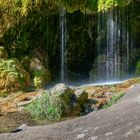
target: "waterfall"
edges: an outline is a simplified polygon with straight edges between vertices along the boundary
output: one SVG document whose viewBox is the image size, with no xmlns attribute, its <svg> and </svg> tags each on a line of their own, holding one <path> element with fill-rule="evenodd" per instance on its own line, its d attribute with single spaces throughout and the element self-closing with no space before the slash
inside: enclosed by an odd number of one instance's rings
<svg viewBox="0 0 140 140">
<path fill-rule="evenodd" d="M 61 29 L 60 33 L 61 31 L 60 38 L 60 44 L 61 42 L 60 47 L 61 60 L 60 75 L 60 81 L 63 82 L 66 80 L 66 41 L 67 43 L 66 36 L 67 29 L 66 24 L 66 13 L 65 9 L 62 9 L 60 12 L 60 31 Z"/>
<path fill-rule="evenodd" d="M 108 12 L 107 15 L 107 53 L 106 68 L 107 80 L 108 80 L 113 77 L 114 73 L 115 63 L 114 61 L 115 55 L 114 56 L 115 50 L 115 39 L 114 41 L 115 31 L 114 33 L 115 24 L 113 20 L 113 12 L 112 10 Z"/>
<path fill-rule="evenodd" d="M 128 25 L 129 19 L 128 9 L 127 7 L 123 9 L 118 8 L 114 9 L 110 9 L 109 11 L 105 12 L 99 12 L 98 15 L 98 24 L 97 31 L 98 29 L 97 38 L 97 52 L 98 56 L 97 63 L 97 76 L 101 78 L 99 79 L 106 80 L 120 80 L 120 79 L 125 77 L 125 79 L 127 75 L 128 77 L 129 71 L 130 56 L 131 50 L 129 50 L 133 48 L 133 41 L 130 41 L 133 39 L 130 39 L 129 24 Z"/>
</svg>

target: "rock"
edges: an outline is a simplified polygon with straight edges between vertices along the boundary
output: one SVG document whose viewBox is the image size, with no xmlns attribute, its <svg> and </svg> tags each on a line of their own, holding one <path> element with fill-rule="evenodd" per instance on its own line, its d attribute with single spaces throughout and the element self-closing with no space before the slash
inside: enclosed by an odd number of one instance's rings
<svg viewBox="0 0 140 140">
<path fill-rule="evenodd" d="M 60 97 L 66 104 L 66 105 L 70 107 L 70 110 L 69 110 L 72 116 L 79 115 L 82 110 L 81 107 L 82 106 L 78 103 L 80 102 L 76 102 L 74 92 L 75 91 L 66 85 L 61 83 L 54 86 L 54 87 L 51 91 L 51 95 L 54 95 Z M 80 99 L 81 101 L 81 98 Z"/>
<path fill-rule="evenodd" d="M 72 115 L 77 116 L 78 114 L 79 116 L 82 110 L 80 104 L 78 102 L 74 102 L 72 106 L 72 112 L 71 110 L 72 114 Z"/>
<path fill-rule="evenodd" d="M 96 136 L 94 136 L 87 139 L 88 140 L 97 140 L 99 138 Z"/>
<path fill-rule="evenodd" d="M 12 133 L 16 133 L 26 129 L 27 128 L 27 124 L 23 124 L 21 125 L 16 129 L 10 132 Z"/>
<path fill-rule="evenodd" d="M 35 57 L 33 57 L 30 61 L 30 70 L 44 70 L 45 68 L 39 59 Z"/>
<path fill-rule="evenodd" d="M 80 89 L 78 90 L 76 90 L 75 93 L 76 99 L 78 103 L 82 106 L 85 104 L 83 103 L 86 103 L 88 99 L 88 93 Z"/>
<path fill-rule="evenodd" d="M 78 134 L 77 139 L 84 139 L 86 135 L 87 134 Z"/>
<path fill-rule="evenodd" d="M 56 84 L 52 90 L 51 91 L 51 95 L 55 95 L 59 97 L 64 100 L 64 102 L 68 105 L 72 105 L 72 101 L 74 97 L 74 90 L 68 87 L 67 85 L 60 83 L 61 84 Z"/>
<path fill-rule="evenodd" d="M 63 94 L 67 92 L 69 90 L 70 90 L 74 93 L 75 92 L 66 85 L 62 83 L 58 83 L 60 84 L 56 84 L 52 90 L 51 93 L 52 94 L 60 93 L 60 94 L 64 93 Z"/>
<path fill-rule="evenodd" d="M 77 122 L 76 124 L 73 125 L 73 128 L 78 126 Z"/>
<path fill-rule="evenodd" d="M 104 135 L 108 136 L 112 135 L 112 132 L 108 132 Z"/>
<path fill-rule="evenodd" d="M 34 77 L 34 84 L 35 86 L 40 88 L 41 86 L 45 84 L 50 82 L 51 80 L 51 74 L 49 70 L 48 71 L 48 67 L 47 69 L 43 64 L 38 58 L 34 57 L 30 60 L 30 63 L 29 70 L 32 74 L 32 77 Z"/>
</svg>

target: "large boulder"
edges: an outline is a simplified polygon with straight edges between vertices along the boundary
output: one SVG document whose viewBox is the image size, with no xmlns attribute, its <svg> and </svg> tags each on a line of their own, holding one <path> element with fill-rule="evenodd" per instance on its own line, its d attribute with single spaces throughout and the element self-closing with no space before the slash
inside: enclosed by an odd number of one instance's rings
<svg viewBox="0 0 140 140">
<path fill-rule="evenodd" d="M 75 91 L 75 96 L 78 103 L 82 106 L 88 101 L 88 93 L 81 89 L 79 89 Z"/>
<path fill-rule="evenodd" d="M 67 85 L 60 83 L 61 84 L 56 84 L 52 90 L 51 91 L 51 95 L 54 95 L 59 97 L 69 106 L 71 106 L 74 98 L 74 90 L 68 87 Z"/>
</svg>

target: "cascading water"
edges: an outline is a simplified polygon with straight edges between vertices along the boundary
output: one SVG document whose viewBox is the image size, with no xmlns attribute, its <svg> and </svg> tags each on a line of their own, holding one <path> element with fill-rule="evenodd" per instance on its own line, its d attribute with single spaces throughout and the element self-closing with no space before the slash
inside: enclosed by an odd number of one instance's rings
<svg viewBox="0 0 140 140">
<path fill-rule="evenodd" d="M 130 36 L 129 27 L 128 21 L 129 17 L 128 11 L 128 8 L 121 9 L 119 8 L 115 8 L 117 9 L 112 9 L 106 12 L 99 12 L 98 15 L 98 25 L 97 44 L 97 49 L 98 57 L 96 65 L 97 63 L 97 79 L 99 79 L 99 77 L 103 80 L 119 80 L 122 78 L 126 78 L 127 75 L 128 77 L 129 72 L 130 54 L 133 49 L 133 45 L 132 36 L 130 40 Z"/>
<path fill-rule="evenodd" d="M 133 61 L 133 46 L 134 48 L 132 22 L 130 22 L 130 20 L 132 21 L 132 15 L 129 14 L 133 11 L 129 11 L 128 7 L 122 8 L 116 7 L 118 8 L 107 10 L 109 11 L 103 12 L 98 12 L 97 41 L 97 54 L 95 54 L 94 62 L 93 67 L 93 71 L 92 68 L 89 74 L 90 79 L 89 81 L 95 82 L 112 81 L 125 80 L 123 79 L 129 78 L 129 76 L 131 69 L 131 65 Z M 67 74 L 67 63 L 66 48 L 68 44 L 67 43 L 67 29 L 66 12 L 63 8 L 60 12 L 60 44 L 61 63 L 60 68 L 60 80 L 61 82 L 70 82 L 70 80 L 68 81 Z M 88 26 L 88 34 L 91 40 L 92 40 L 92 35 L 93 29 L 89 26 L 92 24 L 87 24 L 87 20 L 86 22 L 86 26 Z M 68 38 L 72 37 L 71 33 Z M 86 37 L 86 33 L 82 36 Z M 83 59 L 81 58 L 80 62 Z M 88 40 L 88 36 L 86 39 Z M 81 80 L 80 78 L 79 81 Z"/>
<path fill-rule="evenodd" d="M 116 48 L 115 43 L 115 39 L 114 35 L 115 37 L 115 31 L 114 33 L 115 29 L 116 26 L 115 23 L 113 20 L 113 12 L 111 9 L 111 12 L 110 10 L 108 14 L 107 12 L 107 55 L 106 53 L 107 57 L 106 64 L 106 68 L 107 80 L 108 80 L 113 77 L 115 70 L 114 72 L 115 66 L 115 48 L 116 50 L 115 46 Z"/>
<path fill-rule="evenodd" d="M 65 9 L 62 9 L 60 13 L 60 27 L 61 31 L 60 38 L 61 46 L 60 44 L 61 48 L 60 46 L 61 60 L 60 75 L 60 81 L 62 82 L 66 81 L 66 63 L 67 65 L 66 61 L 67 63 L 66 58 L 66 41 L 67 43 L 66 36 L 67 29 L 66 24 L 66 13 Z"/>
</svg>

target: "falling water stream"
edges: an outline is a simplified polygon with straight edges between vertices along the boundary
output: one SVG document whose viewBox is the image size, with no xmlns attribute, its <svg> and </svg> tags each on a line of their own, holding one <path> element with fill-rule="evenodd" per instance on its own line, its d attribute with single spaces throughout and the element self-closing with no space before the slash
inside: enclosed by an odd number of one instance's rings
<svg viewBox="0 0 140 140">
<path fill-rule="evenodd" d="M 118 80 L 125 77 L 127 75 L 128 77 L 129 71 L 130 51 L 131 50 L 133 50 L 133 46 L 131 42 L 132 42 L 132 39 L 130 40 L 129 26 L 128 21 L 128 8 L 123 9 L 117 8 L 116 9 L 112 9 L 106 12 L 99 12 L 98 15 L 98 25 L 97 44 L 97 51 L 98 55 L 97 66 L 98 67 L 97 72 L 98 77 L 102 77 L 106 81 L 114 80 Z M 106 45 L 106 46 L 104 45 L 105 43 Z M 100 49 L 103 48 L 105 49 Z M 106 51 L 106 55 L 105 53 Z M 104 59 L 104 63 L 103 61 Z"/>
<path fill-rule="evenodd" d="M 60 80 L 61 82 L 65 82 L 66 80 L 66 34 L 67 30 L 66 23 L 66 13 L 65 9 L 62 9 L 60 13 L 60 26 L 61 32 L 60 39 L 61 45 L 60 49 L 61 55 L 61 61 L 60 76 Z"/>
<path fill-rule="evenodd" d="M 130 23 L 129 25 L 130 16 L 128 12 L 128 7 L 124 8 L 119 8 L 111 9 L 105 12 L 98 12 L 97 36 L 97 49 L 96 70 L 95 74 L 96 76 L 95 81 L 107 81 L 105 82 L 112 81 L 119 81 L 125 79 L 127 79 L 129 74 L 130 68 L 130 61 L 132 61 L 132 58 L 131 58 L 133 50 L 133 41 L 132 34 L 130 31 Z M 62 82 L 66 82 L 67 80 L 67 59 L 66 55 L 67 41 L 67 29 L 66 12 L 63 8 L 60 12 L 60 50 L 61 58 L 60 77 L 60 81 Z"/>
</svg>

